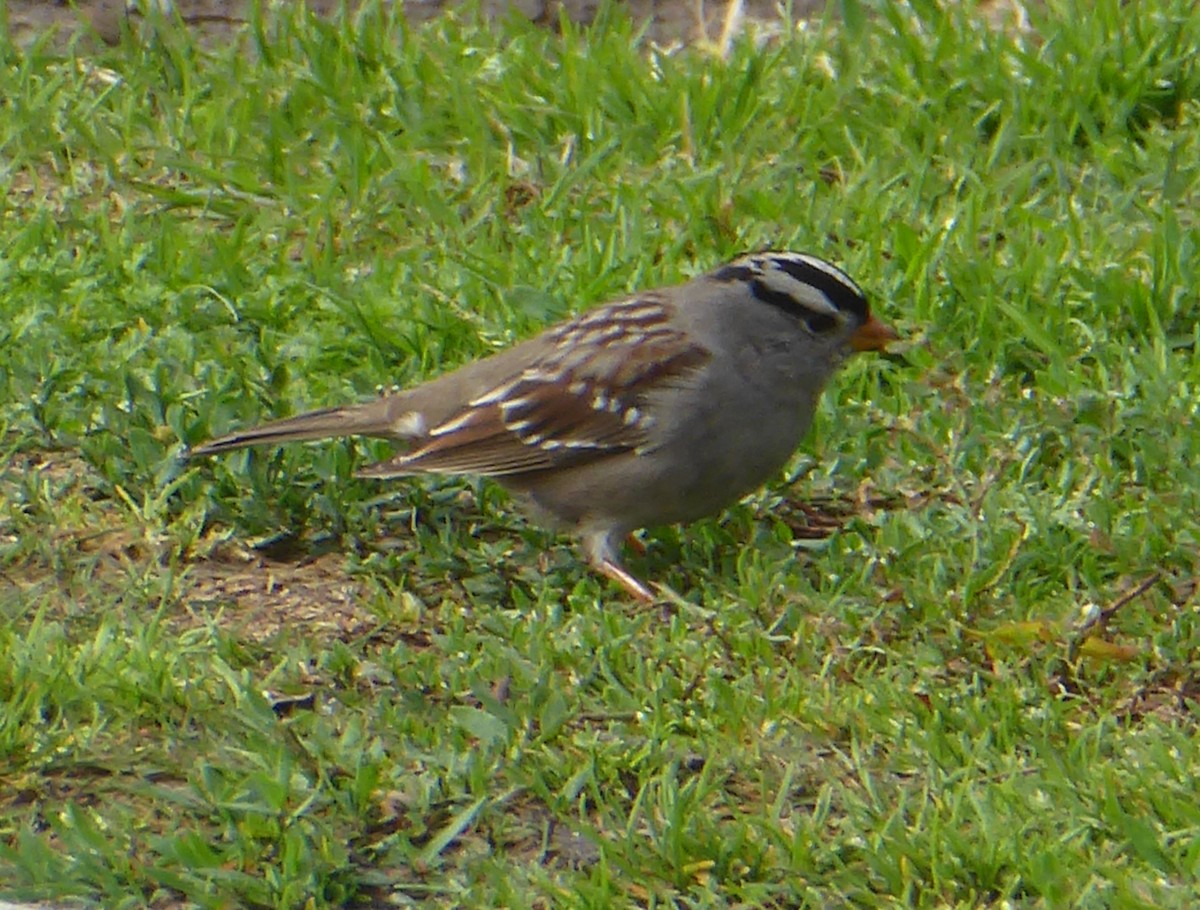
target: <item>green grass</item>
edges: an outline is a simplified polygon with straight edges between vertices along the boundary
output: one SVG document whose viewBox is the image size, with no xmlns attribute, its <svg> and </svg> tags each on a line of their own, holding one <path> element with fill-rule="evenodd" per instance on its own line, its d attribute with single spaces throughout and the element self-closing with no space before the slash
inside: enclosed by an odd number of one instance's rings
<svg viewBox="0 0 1200 910">
<path fill-rule="evenodd" d="M 1199 899 L 1200 547 L 1200 17 L 1190 2 L 1098 3 L 1034 8 L 1028 34 L 988 31 L 971 11 L 847 3 L 844 24 L 814 25 L 761 49 L 741 43 L 728 58 L 650 48 L 616 15 L 585 32 L 447 18 L 420 30 L 369 10 L 359 27 L 289 15 L 256 24 L 240 47 L 199 48 L 171 27 L 95 56 L 0 50 L 0 635 L 0 899 L 81 899 L 104 907 L 495 906 L 528 907 L 1193 907 Z M 581 567 L 570 544 L 530 526 L 494 487 L 458 478 L 384 485 L 351 480 L 353 467 L 388 447 L 358 442 L 297 446 L 182 464 L 181 446 L 255 420 L 361 398 L 438 373 L 611 296 L 693 275 L 740 251 L 769 244 L 811 250 L 844 264 L 906 336 L 898 358 L 858 358 L 834 384 L 790 473 L 716 520 L 648 532 L 649 553 L 630 564 L 683 596 L 670 614 L 638 608 Z M 316 697 L 284 711 L 280 695 Z"/>
</svg>

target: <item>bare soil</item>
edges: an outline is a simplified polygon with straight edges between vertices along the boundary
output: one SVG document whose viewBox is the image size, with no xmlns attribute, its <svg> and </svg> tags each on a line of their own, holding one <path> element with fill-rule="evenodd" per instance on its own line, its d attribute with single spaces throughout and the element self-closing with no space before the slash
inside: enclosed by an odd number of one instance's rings
<svg viewBox="0 0 1200 910">
<path fill-rule="evenodd" d="M 770 0 L 622 0 L 634 19 L 646 23 L 647 37 L 660 43 L 716 42 L 749 26 L 777 23 L 781 2 Z M 109 45 L 118 42 L 125 23 L 136 25 L 137 12 L 128 13 L 125 0 L 7 0 L 7 27 L 17 44 L 27 45 L 50 31 L 55 31 L 55 43 L 62 46 L 80 31 Z M 484 13 L 493 19 L 513 14 L 553 28 L 563 12 L 575 23 L 589 24 L 597 14 L 601 0 L 479 0 Z M 172 0 L 182 21 L 205 37 L 220 40 L 244 24 L 251 8 L 250 0 Z M 1021 28 L 1025 23 L 1021 0 L 980 0 L 976 7 L 980 15 L 996 26 Z M 446 10 L 463 4 L 461 0 L 399 0 L 407 17 L 414 22 L 424 22 Z M 797 19 L 824 15 L 829 0 L 792 0 L 792 15 Z M 304 0 L 311 9 L 325 16 L 340 8 L 340 0 Z M 164 5 L 168 0 L 151 0 Z"/>
<path fill-rule="evenodd" d="M 9 0 L 8 5 L 8 27 L 17 44 L 27 44 L 41 37 L 47 30 L 55 29 L 61 42 L 82 29 L 109 44 L 119 40 L 123 21 L 131 21 L 137 13 L 127 14 L 125 0 Z M 625 0 L 634 19 L 647 22 L 648 36 L 659 42 L 716 40 L 721 34 L 730 11 L 726 4 L 702 0 Z M 535 22 L 553 26 L 563 11 L 575 23 L 586 24 L 595 19 L 601 0 L 481 0 L 481 9 L 492 19 L 514 14 Z M 251 5 L 245 0 L 173 0 L 181 19 L 190 27 L 217 39 L 244 24 Z M 461 0 L 401 0 L 405 14 L 412 22 L 423 22 L 452 7 L 461 5 Z M 776 0 L 745 0 L 737 6 L 741 21 L 775 21 L 778 8 Z M 807 17 L 823 12 L 825 0 L 797 0 L 792 8 L 795 17 Z M 321 14 L 333 14 L 340 6 L 339 0 L 306 0 L 308 7 Z"/>
</svg>

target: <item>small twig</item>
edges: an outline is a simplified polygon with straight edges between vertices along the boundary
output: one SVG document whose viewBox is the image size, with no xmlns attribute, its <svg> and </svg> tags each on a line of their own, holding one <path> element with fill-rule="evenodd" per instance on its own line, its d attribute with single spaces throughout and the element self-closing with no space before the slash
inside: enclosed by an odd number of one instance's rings
<svg viewBox="0 0 1200 910">
<path fill-rule="evenodd" d="M 1122 608 L 1135 599 L 1139 597 L 1161 580 L 1163 576 L 1161 572 L 1156 571 L 1130 591 L 1120 597 L 1109 606 L 1100 612 L 1098 622 L 1103 626 Z"/>
<path fill-rule="evenodd" d="M 1102 631 L 1117 613 L 1121 609 L 1145 593 L 1162 579 L 1163 573 L 1157 570 L 1129 591 L 1119 597 L 1106 608 L 1090 610 L 1076 630 L 1068 649 L 1068 663 L 1075 663 L 1084 642 L 1098 630 Z"/>
</svg>

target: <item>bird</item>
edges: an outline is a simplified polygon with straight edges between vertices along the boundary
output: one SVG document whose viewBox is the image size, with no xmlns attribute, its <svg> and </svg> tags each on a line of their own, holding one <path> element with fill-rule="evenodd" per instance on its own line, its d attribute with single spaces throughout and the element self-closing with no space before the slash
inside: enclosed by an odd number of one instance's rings
<svg viewBox="0 0 1200 910">
<path fill-rule="evenodd" d="M 414 386 L 362 403 L 316 410 L 216 437 L 187 452 L 192 459 L 252 446 L 358 435 L 385 438 L 401 445 L 395 456 L 361 469 L 356 476 L 386 479 L 422 474 L 477 475 L 493 479 L 523 501 L 536 519 L 576 536 L 588 565 L 640 602 L 655 603 L 654 591 L 625 567 L 618 553 L 623 540 L 641 528 L 687 523 L 715 514 L 767 482 L 785 466 L 810 426 L 822 389 L 852 353 L 884 350 L 899 334 L 872 314 L 866 293 L 845 272 L 827 260 L 801 251 L 767 250 L 743 254 L 680 285 L 645 290 L 602 304 L 501 351 Z"/>
</svg>

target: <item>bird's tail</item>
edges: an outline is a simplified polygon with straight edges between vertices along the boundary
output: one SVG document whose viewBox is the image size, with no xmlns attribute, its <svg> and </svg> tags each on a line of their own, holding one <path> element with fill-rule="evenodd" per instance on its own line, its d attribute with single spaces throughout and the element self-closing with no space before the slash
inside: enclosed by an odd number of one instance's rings
<svg viewBox="0 0 1200 910">
<path fill-rule="evenodd" d="M 189 458 L 211 455 L 250 446 L 358 435 L 398 438 L 407 436 L 403 422 L 395 420 L 386 398 L 374 402 L 353 406 L 322 409 L 267 423 L 211 439 L 186 453 Z"/>
</svg>

